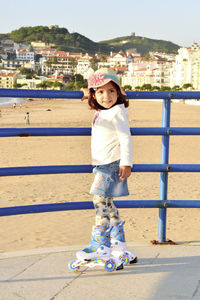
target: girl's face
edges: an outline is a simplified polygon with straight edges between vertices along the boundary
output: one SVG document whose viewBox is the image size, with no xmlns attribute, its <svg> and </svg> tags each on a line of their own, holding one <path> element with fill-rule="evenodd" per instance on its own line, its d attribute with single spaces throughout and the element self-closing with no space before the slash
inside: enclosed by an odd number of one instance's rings
<svg viewBox="0 0 200 300">
<path fill-rule="evenodd" d="M 111 108 L 114 104 L 116 104 L 118 97 L 117 89 L 115 87 L 112 83 L 113 82 L 110 82 L 98 88 L 95 93 L 95 98 L 98 103 L 98 104 L 107 109 Z"/>
</svg>

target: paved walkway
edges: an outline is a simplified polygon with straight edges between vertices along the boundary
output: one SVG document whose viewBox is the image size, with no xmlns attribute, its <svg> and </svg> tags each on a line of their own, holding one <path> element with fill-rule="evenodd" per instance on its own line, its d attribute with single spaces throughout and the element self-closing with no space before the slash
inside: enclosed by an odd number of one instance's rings
<svg viewBox="0 0 200 300">
<path fill-rule="evenodd" d="M 118 299 L 123 300 L 175 300 L 179 299 L 190 300 L 200 300 L 200 243 L 194 243 L 189 245 L 163 246 L 150 246 L 129 244 L 129 249 L 136 252 L 139 260 L 137 264 L 126 266 L 124 270 L 108 273 L 101 267 L 89 269 L 83 267 L 78 273 L 70 272 L 67 267 L 67 262 L 75 257 L 75 252 L 81 247 L 64 247 L 43 249 L 39 249 L 6 253 L 0 253 L 0 300 L 18 300 L 22 299 L 27 300 L 88 300 L 92 299 L 99 300 L 105 299 L 108 300 Z"/>
</svg>

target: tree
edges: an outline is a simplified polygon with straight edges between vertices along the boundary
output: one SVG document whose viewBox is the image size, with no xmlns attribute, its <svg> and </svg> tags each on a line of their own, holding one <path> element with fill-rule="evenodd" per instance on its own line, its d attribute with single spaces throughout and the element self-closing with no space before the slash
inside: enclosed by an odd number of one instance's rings
<svg viewBox="0 0 200 300">
<path fill-rule="evenodd" d="M 53 85 L 53 87 L 56 87 L 54 88 L 59 87 L 61 90 L 63 88 L 63 84 L 60 82 L 54 82 Z"/>
<path fill-rule="evenodd" d="M 22 85 L 15 82 L 13 85 L 13 88 L 18 89 L 16 88 L 21 88 L 22 86 Z"/>
<path fill-rule="evenodd" d="M 85 81 L 86 82 L 81 81 L 77 81 L 75 84 L 75 82 L 71 82 L 66 85 L 64 89 L 67 90 L 80 90 L 82 88 L 87 88 L 87 82 Z"/>
<path fill-rule="evenodd" d="M 131 85 L 126 85 L 122 87 L 123 89 L 124 90 L 131 91 L 132 89 Z"/>
<path fill-rule="evenodd" d="M 75 90 L 75 86 L 74 82 L 70 82 L 72 83 L 68 83 L 65 88 L 65 90 Z"/>
<path fill-rule="evenodd" d="M 148 52 L 145 56 L 146 61 L 150 61 L 151 57 L 149 53 Z"/>
<path fill-rule="evenodd" d="M 45 89 L 48 87 L 52 87 L 53 83 L 54 82 L 44 81 L 43 82 L 36 85 L 36 88 L 40 88 Z"/>
<path fill-rule="evenodd" d="M 103 55 L 100 57 L 100 61 L 103 62 L 107 62 L 107 60 L 106 56 Z"/>
<path fill-rule="evenodd" d="M 153 85 L 152 90 L 156 90 L 159 91 L 160 89 L 160 87 L 158 86 L 154 86 Z"/>
<path fill-rule="evenodd" d="M 91 62 L 91 66 L 94 71 L 96 71 L 98 68 L 97 63 L 100 61 L 95 57 L 93 58 L 92 58 L 90 62 Z"/>
<path fill-rule="evenodd" d="M 70 58 L 70 62 L 73 68 L 74 69 L 75 69 L 78 63 L 76 59 L 74 58 Z"/>
<path fill-rule="evenodd" d="M 47 66 L 51 66 L 52 65 L 52 61 L 48 59 L 45 61 L 45 63 Z"/>
<path fill-rule="evenodd" d="M 141 90 L 143 88 L 141 86 L 137 86 L 136 85 L 135 90 Z"/>
<path fill-rule="evenodd" d="M 171 91 L 171 88 L 168 86 L 161 86 L 160 90 L 163 91 Z M 173 90 L 173 89 L 172 88 L 172 90 Z"/>
<path fill-rule="evenodd" d="M 190 83 L 185 83 L 187 84 L 183 84 L 182 88 L 185 89 L 193 88 L 192 84 Z"/>
<path fill-rule="evenodd" d="M 176 85 L 172 87 L 173 92 L 174 91 L 178 91 L 181 90 L 180 86 L 178 85 Z"/>
<path fill-rule="evenodd" d="M 40 58 L 44 57 L 43 56 L 39 54 L 36 54 L 35 57 L 35 61 L 38 62 L 39 62 Z"/>
<path fill-rule="evenodd" d="M 142 87 L 143 90 L 152 90 L 152 85 L 150 84 L 143 84 Z"/>
<path fill-rule="evenodd" d="M 20 73 L 23 75 L 28 75 L 33 74 L 33 71 L 30 69 L 26 68 L 22 66 L 19 68 Z"/>
<path fill-rule="evenodd" d="M 26 79 L 32 79 L 32 75 L 31 74 L 27 74 L 26 77 Z"/>
<path fill-rule="evenodd" d="M 79 81 L 84 82 L 85 81 L 83 76 L 80 74 L 75 74 L 73 80 L 75 81 Z"/>
</svg>

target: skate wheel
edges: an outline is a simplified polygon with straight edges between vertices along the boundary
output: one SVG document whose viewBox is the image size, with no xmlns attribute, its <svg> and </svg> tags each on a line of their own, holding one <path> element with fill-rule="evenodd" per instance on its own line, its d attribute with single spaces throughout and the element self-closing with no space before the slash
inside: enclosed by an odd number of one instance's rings
<svg viewBox="0 0 200 300">
<path fill-rule="evenodd" d="M 75 261 L 73 260 L 69 262 L 68 265 L 69 270 L 72 271 L 77 272 L 80 268 L 80 266 L 75 266 L 74 262 L 75 264 Z"/>
<path fill-rule="evenodd" d="M 116 266 L 114 261 L 112 260 L 108 260 L 107 262 L 106 260 L 105 266 L 105 270 L 109 272 L 111 272 L 115 270 Z"/>
<path fill-rule="evenodd" d="M 131 264 L 133 264 L 138 262 L 138 261 L 137 257 L 136 257 L 129 262 Z"/>
<path fill-rule="evenodd" d="M 127 256 L 124 254 L 125 255 L 121 255 L 119 258 L 123 264 L 123 265 L 127 265 L 129 261 Z"/>
</svg>

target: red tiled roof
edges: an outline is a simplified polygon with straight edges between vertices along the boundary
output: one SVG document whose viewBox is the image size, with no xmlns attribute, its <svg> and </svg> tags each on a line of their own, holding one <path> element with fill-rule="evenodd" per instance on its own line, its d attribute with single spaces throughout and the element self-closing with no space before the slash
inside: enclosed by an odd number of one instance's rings
<svg viewBox="0 0 200 300">
<path fill-rule="evenodd" d="M 0 76 L 3 77 L 13 77 L 17 74 L 15 73 L 0 73 Z"/>
<path fill-rule="evenodd" d="M 147 68 L 143 68 L 139 69 L 134 71 L 134 72 L 145 71 L 147 71 Z"/>
</svg>

